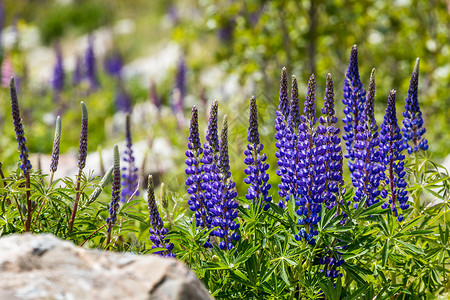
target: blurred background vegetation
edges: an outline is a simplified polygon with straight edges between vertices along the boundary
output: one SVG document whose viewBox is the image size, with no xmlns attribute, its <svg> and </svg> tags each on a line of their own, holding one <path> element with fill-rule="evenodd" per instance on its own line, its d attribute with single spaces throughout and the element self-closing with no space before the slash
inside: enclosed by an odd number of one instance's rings
<svg viewBox="0 0 450 300">
<path fill-rule="evenodd" d="M 145 157 L 158 153 L 155 142 L 161 138 L 171 154 L 145 162 L 145 173 L 159 173 L 160 179 L 169 182 L 169 189 L 182 192 L 184 188 L 183 154 L 187 144 L 189 114 L 191 105 L 197 105 L 201 112 L 201 132 L 205 132 L 208 107 L 213 99 L 219 99 L 220 115 L 230 114 L 231 169 L 241 195 L 244 190 L 243 150 L 246 142 L 248 103 L 251 95 L 256 95 L 260 114 L 260 130 L 271 166 L 275 166 L 273 138 L 274 113 L 277 108 L 280 71 L 283 66 L 298 78 L 302 103 L 306 92 L 307 80 L 311 73 L 317 74 L 317 108 L 322 106 L 326 73 L 333 74 L 338 117 L 342 119 L 342 89 L 352 44 L 358 44 L 361 80 L 367 88 L 371 68 L 376 67 L 376 109 L 378 123 L 382 121 L 389 89 L 397 89 L 397 109 L 400 123 L 410 77 L 416 57 L 420 58 L 419 100 L 424 117 L 430 149 L 435 159 L 442 160 L 448 155 L 450 147 L 450 20 L 450 0 L 395 0 L 391 1 L 317 0 L 301 1 L 271 0 L 221 1 L 217 0 L 181 1 L 151 0 L 0 0 L 2 35 L 2 87 L 0 91 L 0 160 L 6 170 L 16 165 L 18 160 L 9 104 L 8 76 L 14 75 L 20 80 L 19 97 L 30 153 L 51 154 L 55 116 L 60 113 L 63 122 L 62 151 L 76 158 L 81 114 L 79 102 L 86 101 L 90 117 L 88 150 L 95 154 L 98 146 L 112 153 L 112 145 L 124 140 L 124 109 L 118 97 L 125 93 L 130 101 L 133 118 L 133 141 L 145 141 L 148 149 L 135 151 L 140 168 Z M 93 89 L 86 80 L 73 84 L 77 56 L 84 58 L 89 35 L 94 41 L 99 88 Z M 58 93 L 52 90 L 53 69 L 56 62 L 55 45 L 61 46 L 65 73 L 64 89 Z M 104 69 L 105 59 L 118 52 L 123 63 L 121 79 L 110 75 Z M 185 91 L 179 105 L 173 91 L 179 84 L 180 65 L 184 65 Z M 276 182 L 275 168 L 271 168 L 271 181 Z M 49 166 L 41 165 L 45 173 Z M 98 168 L 96 163 L 87 168 Z"/>
</svg>

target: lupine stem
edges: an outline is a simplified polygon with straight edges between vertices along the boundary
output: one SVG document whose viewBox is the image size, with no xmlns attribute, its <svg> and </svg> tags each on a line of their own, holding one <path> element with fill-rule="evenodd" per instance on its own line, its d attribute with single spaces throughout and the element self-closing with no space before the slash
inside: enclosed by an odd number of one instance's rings
<svg viewBox="0 0 450 300">
<path fill-rule="evenodd" d="M 416 192 L 413 199 L 414 201 L 414 212 L 413 216 L 416 217 L 420 216 L 419 215 L 420 209 L 420 193 L 416 191 Z M 419 169 L 418 152 L 416 151 L 414 152 L 415 164 L 415 177 L 417 182 L 415 183 L 419 184 L 420 180 L 419 173 Z"/>
<path fill-rule="evenodd" d="M 0 161 L 0 176 L 2 180 L 3 185 L 5 188 L 7 184 L 6 183 L 4 174 L 2 170 L 2 164 Z"/>
<path fill-rule="evenodd" d="M 76 194 L 74 204 L 69 224 L 69 232 L 72 232 L 77 210 L 78 204 L 80 198 L 81 192 L 80 187 L 81 189 L 81 180 L 86 162 L 87 150 L 88 123 L 88 114 L 86 106 L 83 101 L 81 102 L 82 112 L 82 124 L 80 138 L 80 143 L 78 161 L 78 165 L 79 173 L 78 173 L 76 189 L 75 188 Z"/>
</svg>

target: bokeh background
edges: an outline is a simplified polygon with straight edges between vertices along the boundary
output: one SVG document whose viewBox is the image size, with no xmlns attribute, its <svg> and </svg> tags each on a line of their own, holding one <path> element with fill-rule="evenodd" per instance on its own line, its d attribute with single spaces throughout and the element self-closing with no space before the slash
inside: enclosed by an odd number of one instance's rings
<svg viewBox="0 0 450 300">
<path fill-rule="evenodd" d="M 85 101 L 89 111 L 88 169 L 98 176 L 111 165 L 112 147 L 116 142 L 124 150 L 125 112 L 131 113 L 134 148 L 136 163 L 144 178 L 149 172 L 168 185 L 170 190 L 183 192 L 184 188 L 184 153 L 187 143 L 190 108 L 195 104 L 199 109 L 203 143 L 209 105 L 213 99 L 218 99 L 220 115 L 228 114 L 230 126 L 231 169 L 239 192 L 244 191 L 243 151 L 246 143 L 248 105 L 251 94 L 256 96 L 260 115 L 260 131 L 267 153 L 274 153 L 274 118 L 278 100 L 280 71 L 283 66 L 298 78 L 301 101 L 305 98 L 307 78 L 315 72 L 317 80 L 317 107 L 322 107 L 326 73 L 331 73 L 334 79 L 337 111 L 339 119 L 343 118 L 342 89 L 352 44 L 358 44 L 360 75 L 366 88 L 371 68 L 376 67 L 376 117 L 381 123 L 389 90 L 397 89 L 397 110 L 400 122 L 410 78 L 416 58 L 420 57 L 419 100 L 424 118 L 431 153 L 436 161 L 443 163 L 450 152 L 450 0 L 342 0 L 274 1 L 252 0 L 241 1 L 225 0 L 175 1 L 153 0 L 0 0 L 1 52 L 0 123 L 0 159 L 6 171 L 17 167 L 18 155 L 11 118 L 8 83 L 11 75 L 16 77 L 23 120 L 34 167 L 47 173 L 57 114 L 62 118 L 61 164 L 56 176 L 75 175 L 81 115 L 80 101 Z M 276 184 L 275 157 L 269 154 L 272 181 Z"/>
</svg>

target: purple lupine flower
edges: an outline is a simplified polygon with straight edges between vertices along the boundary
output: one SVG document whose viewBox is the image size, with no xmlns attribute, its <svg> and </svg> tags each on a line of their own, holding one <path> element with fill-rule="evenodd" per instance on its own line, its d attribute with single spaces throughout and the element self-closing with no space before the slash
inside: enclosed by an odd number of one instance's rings
<svg viewBox="0 0 450 300">
<path fill-rule="evenodd" d="M 64 89 L 65 76 L 63 62 L 61 49 L 59 45 L 58 44 L 55 48 L 56 56 L 56 63 L 53 70 L 53 77 L 51 83 L 52 83 L 52 87 L 56 92 L 60 92 Z"/>
<path fill-rule="evenodd" d="M 345 141 L 350 170 L 353 174 L 353 169 L 352 165 L 355 158 L 354 155 L 354 142 L 358 125 L 362 122 L 365 98 L 366 93 L 360 80 L 358 65 L 358 54 L 356 45 L 353 45 L 351 52 L 350 59 L 343 90 L 343 104 L 345 105 L 344 112 L 345 116 L 343 119 L 345 132 L 342 136 Z"/>
<path fill-rule="evenodd" d="M 76 58 L 75 67 L 72 79 L 73 85 L 78 85 L 83 79 L 83 61 L 81 56 L 77 56 Z"/>
<path fill-rule="evenodd" d="M 86 77 L 89 80 L 91 89 L 94 90 L 98 88 L 99 84 L 97 76 L 97 71 L 96 60 L 94 50 L 94 41 L 92 36 L 89 36 L 88 43 L 88 47 L 86 51 L 85 58 Z"/>
<path fill-rule="evenodd" d="M 114 144 L 114 165 L 113 170 L 112 191 L 112 195 L 110 204 L 109 209 L 109 216 L 106 221 L 108 226 L 107 230 L 108 236 L 108 241 L 110 238 L 111 232 L 114 225 L 117 219 L 117 213 L 119 206 L 120 197 L 121 183 L 120 159 L 118 146 Z M 109 241 L 106 243 L 109 244 Z"/>
<path fill-rule="evenodd" d="M 405 106 L 405 110 L 403 113 L 404 120 L 403 121 L 403 139 L 407 147 L 408 154 L 419 151 L 419 149 L 424 150 L 428 150 L 428 143 L 426 139 L 421 137 L 425 134 L 426 130 L 423 126 L 423 120 L 421 111 L 419 106 L 418 97 L 419 64 L 420 60 L 417 58 L 414 69 L 412 73 Z M 412 146 L 410 143 L 407 142 L 412 142 Z"/>
<path fill-rule="evenodd" d="M 123 159 L 127 165 L 122 168 L 122 184 L 121 201 L 126 202 L 130 201 L 133 195 L 139 196 L 138 183 L 138 169 L 135 165 L 135 159 L 133 153 L 132 144 L 132 140 L 130 126 L 130 116 L 129 112 L 126 116 L 126 124 L 125 128 L 126 144 L 126 148 Z"/>
<path fill-rule="evenodd" d="M 378 149 L 379 144 L 378 129 L 374 114 L 375 84 L 375 69 L 372 69 L 365 107 L 357 129 L 354 141 L 354 162 L 352 166 L 353 171 L 351 175 L 353 185 L 356 190 L 353 199 L 356 202 L 361 201 L 366 196 L 366 206 L 370 206 L 378 202 L 377 198 L 380 193 L 379 189 L 380 181 L 384 179 L 382 165 L 380 164 L 381 158 Z M 359 204 L 355 203 L 355 208 Z"/>
<path fill-rule="evenodd" d="M 208 216 L 208 228 L 210 228 L 212 217 L 213 217 L 211 211 L 215 205 L 219 204 L 220 199 L 217 195 L 217 186 L 220 180 L 218 165 L 219 149 L 218 126 L 217 127 L 218 119 L 218 101 L 214 100 L 211 106 L 206 135 L 206 141 L 204 144 L 204 152 L 201 160 L 202 166 L 202 185 L 204 188 L 204 195 Z M 209 239 L 204 246 L 208 248 L 212 246 Z"/>
<path fill-rule="evenodd" d="M 26 140 L 22 122 L 18 101 L 16 89 L 14 81 L 14 77 L 11 77 L 10 82 L 11 107 L 12 112 L 12 116 L 16 138 L 18 145 L 18 149 L 20 153 L 19 158 L 20 156 L 21 163 L 20 167 L 23 172 L 25 177 L 28 177 L 32 166 L 28 158 L 29 156 L 28 150 L 26 145 L 27 141 Z"/>
<path fill-rule="evenodd" d="M 84 169 L 86 162 L 87 153 L 88 131 L 88 113 L 87 108 L 84 102 L 81 102 L 82 112 L 82 124 L 80 136 L 79 154 L 78 157 L 78 167 L 80 170 Z"/>
<path fill-rule="evenodd" d="M 117 78 L 121 77 L 121 73 L 123 65 L 122 55 L 116 50 L 115 51 L 111 53 L 104 58 L 104 68 L 107 73 L 112 76 Z"/>
<path fill-rule="evenodd" d="M 54 138 L 52 154 L 50 168 L 50 172 L 54 173 L 57 169 L 58 165 L 60 148 L 61 132 L 61 120 L 60 116 L 58 116 L 56 122 L 55 134 Z"/>
<path fill-rule="evenodd" d="M 267 183 L 269 176 L 266 171 L 267 171 L 269 167 L 266 154 L 260 154 L 264 147 L 260 142 L 258 127 L 258 117 L 257 110 L 256 99 L 253 95 L 250 100 L 250 110 L 248 134 L 247 140 L 249 143 L 244 153 L 246 157 L 243 162 L 248 166 L 245 170 L 247 176 L 244 180 L 245 183 L 250 185 L 248 189 L 248 193 L 244 196 L 249 200 L 260 203 L 259 204 L 264 205 L 263 209 L 266 210 L 270 208 L 269 204 L 272 200 L 272 197 L 268 195 L 271 185 Z"/>
<path fill-rule="evenodd" d="M 280 198 L 278 205 L 283 208 L 285 207 L 290 198 L 290 177 L 288 173 L 288 170 L 290 166 L 290 157 L 286 157 L 286 153 L 289 148 L 290 143 L 289 124 L 287 123 L 290 109 L 288 97 L 287 78 L 286 69 L 284 66 L 282 70 L 280 82 L 279 101 L 278 110 L 276 111 L 275 128 L 276 131 L 275 136 L 276 141 L 275 144 L 277 151 L 275 155 L 278 161 L 278 169 L 276 172 L 281 179 L 281 183 L 278 185 L 279 189 L 278 194 Z"/>
<path fill-rule="evenodd" d="M 150 218 L 150 222 L 151 226 L 149 230 L 150 234 L 150 240 L 153 242 L 152 249 L 157 248 L 164 248 L 167 250 L 158 251 L 154 253 L 158 254 L 164 257 L 175 257 L 172 251 L 174 247 L 174 243 L 170 243 L 170 239 L 166 238 L 167 232 L 168 234 L 168 229 L 164 227 L 164 224 L 160 216 L 157 206 L 154 193 L 154 189 L 153 176 L 149 174 L 148 181 L 148 206 Z"/>
<path fill-rule="evenodd" d="M 220 228 L 211 232 L 211 234 L 221 240 L 218 245 L 221 250 L 231 250 L 234 246 L 232 241 L 237 241 L 240 239 L 240 235 L 236 232 L 240 225 L 234 220 L 237 218 L 238 214 L 237 208 L 238 204 L 234 199 L 237 195 L 235 188 L 236 184 L 232 179 L 229 165 L 228 144 L 228 124 L 227 117 L 225 114 L 220 139 L 219 162 L 220 180 L 217 184 L 217 196 L 219 199 L 218 204 L 210 211 L 214 217 L 212 221 L 212 226 Z"/>
<path fill-rule="evenodd" d="M 297 186 L 299 191 L 299 195 L 295 202 L 298 207 L 297 214 L 300 217 L 297 224 L 305 226 L 295 236 L 296 241 L 304 239 L 311 245 L 315 243 L 315 237 L 318 233 L 315 227 L 320 220 L 321 204 L 323 201 L 323 194 L 325 190 L 325 176 L 326 168 L 324 164 L 325 158 L 324 156 L 325 152 L 323 146 L 326 142 L 323 135 L 316 134 L 314 127 L 317 120 L 315 113 L 315 77 L 313 73 L 309 79 L 306 98 L 304 105 L 304 113 L 301 117 L 301 122 L 298 128 L 298 136 L 297 147 L 299 151 L 298 157 L 299 161 L 298 165 L 299 167 L 297 179 Z"/>
<path fill-rule="evenodd" d="M 187 192 L 191 195 L 188 203 L 195 216 L 197 226 L 201 228 L 208 228 L 211 222 L 208 211 L 207 199 L 205 198 L 203 190 L 204 190 L 205 186 L 202 179 L 203 173 L 203 168 L 200 158 L 203 152 L 203 147 L 202 149 L 199 136 L 198 121 L 198 111 L 195 105 L 192 109 L 190 124 L 189 135 L 188 149 L 185 153 L 187 158 L 185 161 L 187 167 L 185 171 L 188 176 L 185 182 L 188 187 Z"/>
<path fill-rule="evenodd" d="M 130 113 L 132 109 L 131 104 L 131 100 L 129 95 L 125 89 L 122 80 L 119 80 L 119 82 L 117 86 L 115 97 L 115 105 L 118 111 L 121 111 Z"/>
<path fill-rule="evenodd" d="M 388 174 L 387 178 L 385 180 L 385 187 L 381 194 L 383 198 L 387 198 L 389 189 L 389 198 L 388 202 L 384 203 L 382 207 L 386 209 L 389 205 L 393 213 L 399 221 L 403 221 L 403 216 L 397 212 L 397 201 L 401 210 L 406 210 L 409 206 L 407 202 L 408 198 L 406 189 L 406 182 L 404 178 L 406 174 L 404 170 L 404 159 L 405 157 L 402 152 L 406 146 L 403 142 L 401 133 L 397 121 L 395 102 L 396 90 L 391 90 L 388 99 L 386 113 L 380 129 L 380 152 L 383 162 Z"/>
<path fill-rule="evenodd" d="M 328 210 L 335 206 L 339 196 L 340 186 L 343 179 L 342 177 L 341 152 L 340 139 L 338 136 L 340 129 L 335 126 L 338 120 L 335 115 L 334 102 L 334 94 L 333 81 L 330 73 L 328 74 L 326 80 L 326 88 L 324 102 L 324 106 L 321 110 L 322 115 L 319 119 L 319 124 L 317 128 L 317 135 L 323 137 L 323 142 L 321 146 L 316 145 L 317 148 L 316 155 L 323 155 L 325 159 L 324 161 L 326 182 L 326 187 L 323 198 Z M 317 143 L 320 138 L 316 137 Z"/>
</svg>

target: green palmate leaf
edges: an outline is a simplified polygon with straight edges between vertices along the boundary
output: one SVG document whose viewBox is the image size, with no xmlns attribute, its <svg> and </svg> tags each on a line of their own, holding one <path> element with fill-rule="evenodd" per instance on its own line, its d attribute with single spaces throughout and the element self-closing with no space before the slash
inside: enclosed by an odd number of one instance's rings
<svg viewBox="0 0 450 300">
<path fill-rule="evenodd" d="M 372 284 L 366 284 L 364 285 L 356 290 L 357 291 L 352 292 L 351 295 L 348 296 L 343 299 L 347 300 L 368 299 L 370 299 L 367 294 L 369 293 L 372 288 L 373 290 Z"/>
<path fill-rule="evenodd" d="M 404 246 L 411 252 L 416 254 L 425 255 L 425 254 L 422 249 L 415 246 L 411 244 L 398 239 L 396 239 L 397 242 Z"/>
<path fill-rule="evenodd" d="M 141 214 L 125 212 L 124 211 L 118 214 L 121 215 L 122 215 L 128 218 L 129 218 L 133 219 L 142 223 L 146 223 L 146 219 L 145 215 L 141 213 Z"/>
<path fill-rule="evenodd" d="M 247 260 L 259 247 L 260 246 L 255 246 L 249 249 L 244 253 L 236 258 L 233 262 L 234 265 L 237 265 Z"/>
</svg>

